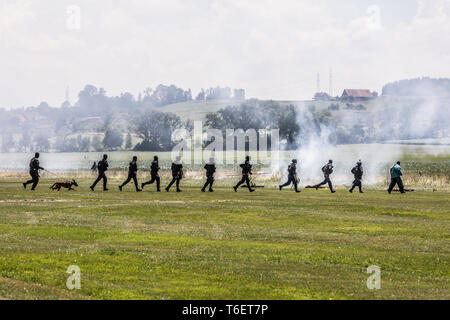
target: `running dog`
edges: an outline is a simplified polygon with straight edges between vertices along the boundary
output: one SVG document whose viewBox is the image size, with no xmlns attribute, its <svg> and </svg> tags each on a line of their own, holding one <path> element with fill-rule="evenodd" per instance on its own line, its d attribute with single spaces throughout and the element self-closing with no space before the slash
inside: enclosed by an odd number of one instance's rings
<svg viewBox="0 0 450 320">
<path fill-rule="evenodd" d="M 70 181 L 60 182 L 55 182 L 50 188 L 51 190 L 55 190 L 60 191 L 61 188 L 66 188 L 69 190 L 67 191 L 74 190 L 74 191 L 76 190 L 72 187 L 74 186 L 78 187 L 78 185 L 76 181 L 74 180 Z"/>
</svg>

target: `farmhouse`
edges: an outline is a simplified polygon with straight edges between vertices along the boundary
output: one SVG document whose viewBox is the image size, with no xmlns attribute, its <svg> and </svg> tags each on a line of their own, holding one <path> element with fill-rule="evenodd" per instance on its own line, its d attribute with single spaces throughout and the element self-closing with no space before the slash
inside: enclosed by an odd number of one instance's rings
<svg viewBox="0 0 450 320">
<path fill-rule="evenodd" d="M 341 99 L 341 100 L 346 101 L 367 101 L 373 99 L 374 97 L 372 93 L 369 89 L 345 89 L 342 94 Z"/>
</svg>

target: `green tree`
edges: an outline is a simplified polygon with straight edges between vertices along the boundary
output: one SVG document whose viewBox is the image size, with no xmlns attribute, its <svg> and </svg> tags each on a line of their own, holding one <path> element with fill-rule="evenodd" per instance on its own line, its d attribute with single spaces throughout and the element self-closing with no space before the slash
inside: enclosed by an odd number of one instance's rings
<svg viewBox="0 0 450 320">
<path fill-rule="evenodd" d="M 132 147 L 132 137 L 130 133 L 128 133 L 126 137 L 126 140 L 125 149 L 130 150 Z"/>
<path fill-rule="evenodd" d="M 110 128 L 105 133 L 105 135 L 103 141 L 103 145 L 105 149 L 109 150 L 113 150 L 121 147 L 123 143 L 123 137 L 121 133 L 117 130 Z"/>
<path fill-rule="evenodd" d="M 41 134 L 37 136 L 34 143 L 35 145 L 35 150 L 39 152 L 48 152 L 50 148 L 50 146 L 49 139 L 45 136 Z"/>
<path fill-rule="evenodd" d="M 172 113 L 167 113 L 154 111 L 150 111 L 139 117 L 136 121 L 137 124 L 136 129 L 136 134 L 144 140 L 135 146 L 134 150 L 141 151 L 170 151 L 173 145 L 171 138 L 172 132 L 176 129 L 181 128 L 183 124 L 180 118 L 176 115 Z"/>
<path fill-rule="evenodd" d="M 78 135 L 77 138 L 77 144 L 76 146 L 79 152 L 89 152 L 90 150 L 91 139 L 88 137 L 83 137 L 82 135 Z"/>
<path fill-rule="evenodd" d="M 13 148 L 15 144 L 14 141 L 12 134 L 7 133 L 2 135 L 2 152 L 9 152 L 11 148 Z"/>
<path fill-rule="evenodd" d="M 92 139 L 91 145 L 94 151 L 102 151 L 103 149 L 103 144 L 102 139 L 100 135 L 95 135 Z"/>
<path fill-rule="evenodd" d="M 25 131 L 22 135 L 22 139 L 21 139 L 19 144 L 21 149 L 23 152 L 27 152 L 31 146 L 31 139 L 30 135 L 26 132 Z"/>
</svg>

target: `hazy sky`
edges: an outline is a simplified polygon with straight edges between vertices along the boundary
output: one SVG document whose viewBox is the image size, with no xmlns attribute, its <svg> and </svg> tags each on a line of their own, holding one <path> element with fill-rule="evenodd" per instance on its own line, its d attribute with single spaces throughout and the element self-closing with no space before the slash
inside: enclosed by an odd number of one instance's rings
<svg viewBox="0 0 450 320">
<path fill-rule="evenodd" d="M 450 77 L 450 0 L 273 0 L 57 0 L 0 0 L 0 107 L 18 107 L 34 105 L 46 100 L 50 105 L 59 106 L 64 99 L 66 85 L 70 87 L 70 101 L 75 103 L 78 92 L 87 84 L 103 87 L 109 95 L 116 95 L 126 91 L 136 94 L 148 87 L 153 88 L 159 83 L 172 84 L 192 89 L 195 95 L 200 88 L 219 85 L 246 88 L 248 97 L 294 100 L 311 98 L 315 91 L 317 73 L 321 73 L 321 89 L 328 92 L 329 70 L 333 69 L 333 93 L 339 95 L 344 88 L 367 88 L 379 91 L 385 82 L 419 76 Z M 81 13 L 78 21 L 77 7 Z"/>
</svg>

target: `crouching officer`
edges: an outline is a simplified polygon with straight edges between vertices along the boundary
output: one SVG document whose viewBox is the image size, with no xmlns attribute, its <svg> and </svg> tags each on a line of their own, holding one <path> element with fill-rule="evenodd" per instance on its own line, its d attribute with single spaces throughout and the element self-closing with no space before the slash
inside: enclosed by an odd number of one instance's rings
<svg viewBox="0 0 450 320">
<path fill-rule="evenodd" d="M 210 163 L 206 164 L 204 167 L 204 168 L 206 171 L 206 177 L 207 179 L 202 189 L 200 190 L 203 192 L 205 192 L 207 186 L 209 185 L 209 192 L 213 192 L 212 185 L 213 187 L 214 179 L 214 174 L 216 170 L 216 167 L 214 162 L 214 158 L 210 158 Z"/>
<path fill-rule="evenodd" d="M 32 186 L 31 190 L 34 191 L 39 182 L 39 170 L 44 170 L 44 168 L 40 167 L 39 160 L 38 161 L 40 154 L 36 152 L 34 157 L 30 160 L 29 167 L 29 173 L 32 179 L 27 181 L 23 184 L 23 188 L 24 186 L 25 190 L 27 185 L 32 183 Z"/>
<path fill-rule="evenodd" d="M 286 187 L 293 183 L 296 192 L 298 193 L 302 192 L 298 190 L 298 182 L 297 173 L 296 169 L 297 161 L 296 159 L 293 159 L 291 164 L 288 167 L 288 181 L 284 184 L 279 186 L 280 192 L 284 186 L 285 187 Z"/>
<path fill-rule="evenodd" d="M 361 160 L 360 159 L 357 163 L 357 164 L 351 171 L 351 172 L 354 176 L 354 179 L 352 187 L 349 191 L 351 194 L 355 188 L 358 187 L 360 193 L 364 193 L 362 190 L 362 183 L 363 169 Z"/>
<path fill-rule="evenodd" d="M 160 178 L 158 172 L 160 168 L 159 165 L 158 156 L 154 156 L 154 160 L 152 161 L 151 168 L 151 180 L 148 181 L 141 184 L 141 188 L 143 189 L 145 185 L 154 183 L 156 180 L 157 192 L 160 192 Z"/>
<path fill-rule="evenodd" d="M 315 186 L 316 190 L 321 186 L 327 184 L 328 184 L 331 193 L 335 193 L 337 191 L 333 190 L 333 188 L 332 183 L 330 179 L 330 176 L 333 172 L 333 168 L 334 168 L 332 159 L 331 161 L 330 159 L 328 163 L 322 167 L 322 171 L 324 175 L 324 181 L 319 184 Z"/>
<path fill-rule="evenodd" d="M 400 165 L 400 161 L 398 161 L 390 170 L 391 177 L 391 181 L 390 185 L 388 189 L 388 193 L 391 194 L 392 191 L 396 184 L 398 185 L 401 193 L 405 193 L 404 188 L 403 182 L 401 177 L 402 175 L 402 170 Z"/>
<path fill-rule="evenodd" d="M 134 156 L 132 160 L 129 165 L 128 177 L 127 178 L 119 187 L 119 190 L 122 191 L 122 188 L 132 180 L 130 179 L 133 179 L 136 190 L 136 192 L 141 192 L 142 190 L 138 188 L 137 173 L 138 170 L 137 165 L 137 156 Z"/>
<path fill-rule="evenodd" d="M 172 180 L 166 188 L 165 190 L 168 192 L 173 184 L 176 183 L 176 190 L 177 192 L 181 192 L 180 188 L 179 187 L 180 182 L 183 176 L 183 167 L 181 162 L 181 158 L 179 155 L 176 159 L 176 161 L 172 163 L 171 169 L 172 173 Z"/>
<path fill-rule="evenodd" d="M 94 191 L 94 189 L 97 183 L 101 180 L 103 180 L 103 189 L 104 191 L 108 191 L 110 189 L 107 189 L 107 178 L 105 173 L 108 169 L 109 165 L 107 161 L 108 156 L 105 153 L 103 156 L 103 159 L 99 161 L 97 165 L 98 175 L 97 179 L 94 182 L 90 187 L 91 190 Z"/>
<path fill-rule="evenodd" d="M 252 174 L 251 168 L 252 170 L 252 166 L 250 163 L 250 157 L 248 156 L 246 156 L 245 161 L 245 163 L 240 165 L 240 166 L 242 169 L 242 178 L 238 183 L 237 185 L 233 187 L 234 191 L 237 192 L 237 190 L 241 184 L 242 185 L 245 182 L 250 192 L 254 192 L 255 190 L 251 188 L 250 182 L 249 175 L 253 175 Z"/>
</svg>

